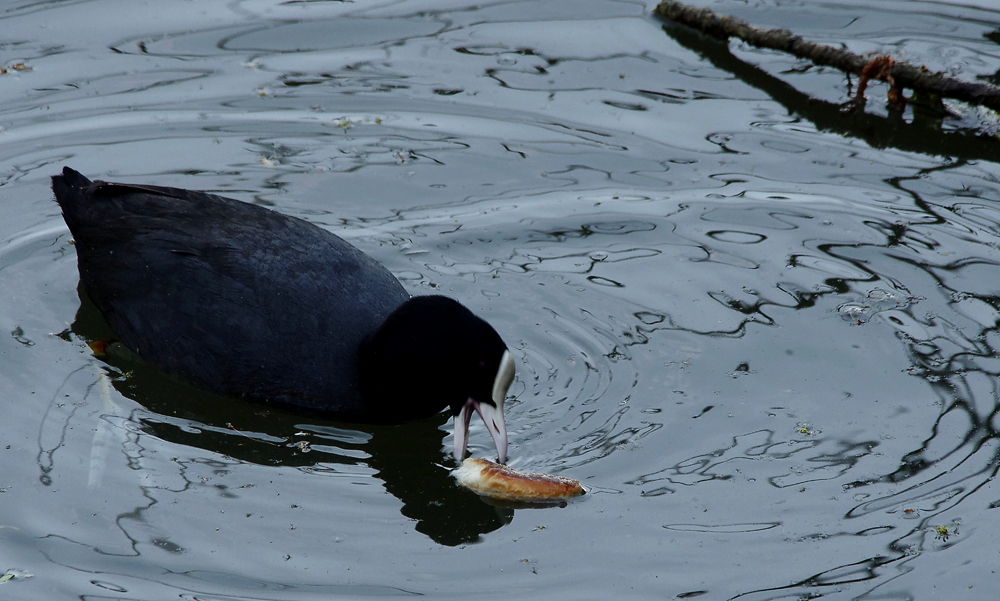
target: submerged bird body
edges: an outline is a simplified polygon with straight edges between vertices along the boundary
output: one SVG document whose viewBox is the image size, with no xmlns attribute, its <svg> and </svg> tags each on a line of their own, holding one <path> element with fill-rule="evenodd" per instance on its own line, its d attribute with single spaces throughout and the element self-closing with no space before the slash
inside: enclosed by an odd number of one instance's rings
<svg viewBox="0 0 1000 601">
<path fill-rule="evenodd" d="M 499 412 L 500 424 L 491 429 L 502 461 L 507 447 L 501 402 L 513 377 L 513 362 L 497 332 L 457 302 L 440 296 L 410 297 L 388 270 L 340 238 L 311 223 L 255 205 L 200 192 L 170 188 L 91 181 L 69 168 L 53 179 L 53 192 L 74 237 L 82 286 L 123 344 L 164 370 L 218 393 L 311 408 L 358 421 L 395 422 L 427 416 L 450 406 L 456 417 L 456 457 L 461 417 L 467 427 L 469 412 L 486 406 Z"/>
</svg>

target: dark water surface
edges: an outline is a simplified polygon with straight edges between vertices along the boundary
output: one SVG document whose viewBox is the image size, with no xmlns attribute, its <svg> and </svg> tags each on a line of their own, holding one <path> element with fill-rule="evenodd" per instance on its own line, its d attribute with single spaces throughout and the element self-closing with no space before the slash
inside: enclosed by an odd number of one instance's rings
<svg viewBox="0 0 1000 601">
<path fill-rule="evenodd" d="M 1000 449 L 1000 173 L 995 114 L 956 104 L 950 117 L 885 111 L 883 85 L 871 85 L 866 113 L 844 115 L 845 77 L 771 52 L 713 42 L 651 17 L 652 2 L 280 2 L 97 2 L 6 3 L 0 30 L 0 216 L 0 411 L 0 575 L 0 599 L 287 600 L 428 595 L 447 598 L 994 599 L 1000 566 L 1000 488 L 994 482 Z M 488 319 L 507 340 L 519 364 L 507 410 L 512 466 L 579 477 L 592 494 L 564 509 L 498 509 L 455 487 L 448 475 L 451 424 L 446 415 L 393 428 L 359 426 L 213 397 L 163 376 L 113 347 L 107 361 L 95 360 L 86 342 L 106 335 L 106 325 L 79 297 L 74 249 L 47 186 L 64 163 L 94 178 L 211 190 L 309 219 L 343 236 L 388 266 L 413 294 L 448 293 Z M 718 1 L 713 9 L 861 52 L 880 51 L 969 78 L 1000 73 L 1000 12 L 988 3 Z M 493 442 L 476 424 L 470 450 L 487 457 Z"/>
</svg>

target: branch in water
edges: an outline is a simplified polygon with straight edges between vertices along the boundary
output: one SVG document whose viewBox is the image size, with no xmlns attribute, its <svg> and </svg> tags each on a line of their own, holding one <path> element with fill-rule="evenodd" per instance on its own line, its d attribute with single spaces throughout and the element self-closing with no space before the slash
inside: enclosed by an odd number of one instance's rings
<svg viewBox="0 0 1000 601">
<path fill-rule="evenodd" d="M 807 41 L 785 29 L 760 29 L 734 17 L 720 17 L 708 9 L 699 9 L 671 0 L 662 0 L 654 10 L 656 14 L 721 39 L 736 37 L 754 46 L 778 50 L 809 60 L 818 65 L 830 66 L 845 72 L 861 76 L 869 64 L 877 60 L 840 49 Z M 950 77 L 940 73 L 932 73 L 924 67 L 916 67 L 904 62 L 892 61 L 890 69 L 869 69 L 867 75 L 889 83 L 895 89 L 903 87 L 1000 110 L 1000 88 L 988 84 L 968 82 Z"/>
</svg>

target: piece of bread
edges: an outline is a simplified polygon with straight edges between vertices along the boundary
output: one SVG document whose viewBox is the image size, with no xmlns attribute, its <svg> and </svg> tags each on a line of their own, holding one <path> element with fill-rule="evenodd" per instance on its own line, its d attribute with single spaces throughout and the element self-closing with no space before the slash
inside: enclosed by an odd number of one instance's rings
<svg viewBox="0 0 1000 601">
<path fill-rule="evenodd" d="M 479 458 L 470 458 L 464 460 L 461 466 L 452 473 L 461 485 L 480 495 L 504 501 L 531 503 L 560 503 L 585 493 L 579 481 L 564 477 L 549 474 L 520 472 L 510 467 Z"/>
</svg>

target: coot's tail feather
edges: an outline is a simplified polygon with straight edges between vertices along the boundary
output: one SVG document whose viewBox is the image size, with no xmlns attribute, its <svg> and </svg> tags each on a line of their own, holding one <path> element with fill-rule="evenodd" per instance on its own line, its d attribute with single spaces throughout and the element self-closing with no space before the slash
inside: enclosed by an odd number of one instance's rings
<svg viewBox="0 0 1000 601">
<path fill-rule="evenodd" d="M 78 172 L 68 167 L 64 167 L 61 175 L 52 176 L 52 187 L 56 201 L 62 210 L 64 217 L 71 231 L 75 235 L 80 213 L 86 209 L 90 194 L 85 190 L 94 183 Z"/>
<path fill-rule="evenodd" d="M 61 175 L 53 176 L 53 183 L 65 183 L 65 185 L 76 187 L 84 187 L 89 185 L 93 182 L 80 173 L 69 167 L 64 167 Z"/>
</svg>

